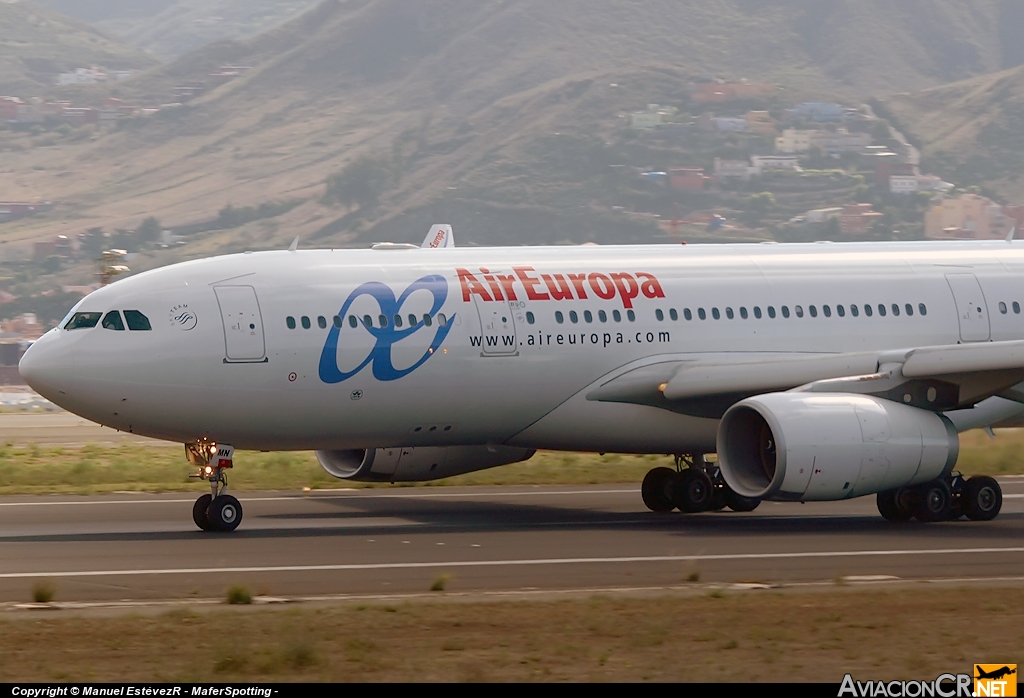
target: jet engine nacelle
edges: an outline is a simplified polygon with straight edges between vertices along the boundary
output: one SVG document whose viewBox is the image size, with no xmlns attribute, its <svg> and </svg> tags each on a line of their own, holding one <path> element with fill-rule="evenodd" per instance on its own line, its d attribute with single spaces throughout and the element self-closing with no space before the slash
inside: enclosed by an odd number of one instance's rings
<svg viewBox="0 0 1024 698">
<path fill-rule="evenodd" d="M 323 469 L 335 478 L 358 481 L 379 481 L 396 482 L 429 481 L 526 460 L 532 457 L 535 451 L 531 449 L 500 446 L 456 446 L 452 447 L 402 447 L 324 451 L 317 451 L 316 455 Z"/>
<path fill-rule="evenodd" d="M 743 496 L 789 501 L 844 499 L 929 481 L 951 472 L 959 453 L 959 437 L 951 422 L 943 415 L 872 396 L 837 393 L 769 393 L 745 399 L 732 406 L 721 419 L 717 435 L 717 448 L 722 475 L 731 488 Z"/>
</svg>

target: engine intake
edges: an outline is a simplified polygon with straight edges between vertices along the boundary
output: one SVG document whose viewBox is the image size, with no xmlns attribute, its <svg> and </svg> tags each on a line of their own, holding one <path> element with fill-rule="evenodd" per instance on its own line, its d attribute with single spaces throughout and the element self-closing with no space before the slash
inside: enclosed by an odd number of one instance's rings
<svg viewBox="0 0 1024 698">
<path fill-rule="evenodd" d="M 924 482 L 949 473 L 958 459 L 959 437 L 951 422 L 943 415 L 876 397 L 841 393 L 771 393 L 746 399 L 732 406 L 721 419 L 717 436 L 717 447 L 722 474 L 729 486 L 742 496 L 792 501 L 843 499 Z"/>
<path fill-rule="evenodd" d="M 526 460 L 532 457 L 535 451 L 531 449 L 500 446 L 455 446 L 451 447 L 399 447 L 368 449 L 317 451 L 316 455 L 323 469 L 335 478 L 358 481 L 410 482 L 434 480 Z"/>
</svg>

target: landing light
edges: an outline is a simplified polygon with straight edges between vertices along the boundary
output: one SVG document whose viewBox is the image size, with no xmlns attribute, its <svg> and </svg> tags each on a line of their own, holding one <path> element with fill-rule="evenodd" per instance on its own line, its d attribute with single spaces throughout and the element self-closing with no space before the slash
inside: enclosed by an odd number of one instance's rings
<svg viewBox="0 0 1024 698">
<path fill-rule="evenodd" d="M 212 466 L 206 466 L 204 469 L 206 474 L 208 475 L 212 474 L 213 469 Z"/>
</svg>

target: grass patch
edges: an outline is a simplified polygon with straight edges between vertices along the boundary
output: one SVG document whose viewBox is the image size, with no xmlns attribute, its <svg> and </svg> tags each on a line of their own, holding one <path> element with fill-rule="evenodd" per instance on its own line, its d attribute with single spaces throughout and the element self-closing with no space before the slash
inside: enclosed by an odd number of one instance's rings
<svg viewBox="0 0 1024 698">
<path fill-rule="evenodd" d="M 527 681 L 542 677 L 549 681 L 673 681 L 838 682 L 845 673 L 920 680 L 945 671 L 970 671 L 971 656 L 1024 644 L 1024 612 L 1019 603 L 1020 587 L 984 588 L 987 604 L 977 605 L 978 588 L 864 590 L 847 588 L 830 592 L 729 594 L 714 600 L 706 596 L 600 597 L 552 600 L 413 602 L 401 605 L 401 613 L 367 613 L 364 608 L 391 608 L 367 603 L 283 607 L 265 606 L 243 612 L 228 607 L 181 609 L 155 614 L 8 613 L 0 621 L 0 681 L 51 682 L 57 656 L 65 680 L 107 682 L 169 681 L 222 681 L 239 677 L 307 681 L 458 681 L 470 676 L 481 681 Z M 971 625 L 985 629 L 975 638 L 964 634 L 963 608 L 971 608 Z M 225 626 L 244 641 L 229 648 L 222 645 Z M 780 661 L 780 657 L 800 657 L 799 663 Z M 699 628 L 700 632 L 680 632 L 679 628 Z"/>
<path fill-rule="evenodd" d="M 430 588 L 431 591 L 444 591 L 448 582 L 450 581 L 451 577 L 447 574 L 442 574 L 437 577 L 433 583 Z"/>
<path fill-rule="evenodd" d="M 248 587 L 241 585 L 236 585 L 229 588 L 226 595 L 226 599 L 228 604 L 236 605 L 241 604 L 251 604 L 253 600 L 252 594 Z"/>
<path fill-rule="evenodd" d="M 185 461 L 181 445 L 96 445 L 50 447 L 28 443 L 0 445 L 0 495 L 27 494 L 88 494 L 117 491 L 162 492 L 196 490 L 196 481 L 187 477 L 193 470 Z M 639 483 L 649 469 L 659 466 L 672 467 L 672 458 L 662 455 L 605 454 L 541 451 L 528 461 L 426 483 L 406 483 L 397 486 L 421 486 Z M 386 483 L 360 483 L 334 479 L 321 468 L 312 451 L 266 453 L 242 451 L 236 454 L 235 467 L 228 475 L 233 491 L 387 487 L 393 487 Z M 1008 429 L 998 431 L 994 442 L 979 430 L 962 434 L 958 469 L 966 475 L 981 474 L 997 475 L 1024 474 L 1024 462 L 1017 456 L 1024 448 L 1024 430 Z"/>
<path fill-rule="evenodd" d="M 33 586 L 32 593 L 33 601 L 37 603 L 49 603 L 55 598 L 56 592 L 56 587 L 50 582 L 42 581 L 37 583 Z"/>
</svg>

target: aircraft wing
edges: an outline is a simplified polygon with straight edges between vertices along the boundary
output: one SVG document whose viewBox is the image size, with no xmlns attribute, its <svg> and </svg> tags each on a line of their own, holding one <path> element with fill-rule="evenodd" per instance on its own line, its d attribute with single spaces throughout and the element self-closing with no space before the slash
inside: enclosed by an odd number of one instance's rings
<svg viewBox="0 0 1024 698">
<path fill-rule="evenodd" d="M 1024 404 L 1024 350 L 1024 340 L 935 346 L 885 351 L 820 354 L 796 353 L 703 355 L 645 366 L 616 376 L 587 394 L 587 400 L 646 404 L 698 417 L 719 418 L 734 403 L 752 395 L 792 390 L 812 392 L 837 392 L 869 394 L 937 412 L 968 408 L 993 395 Z"/>
</svg>

